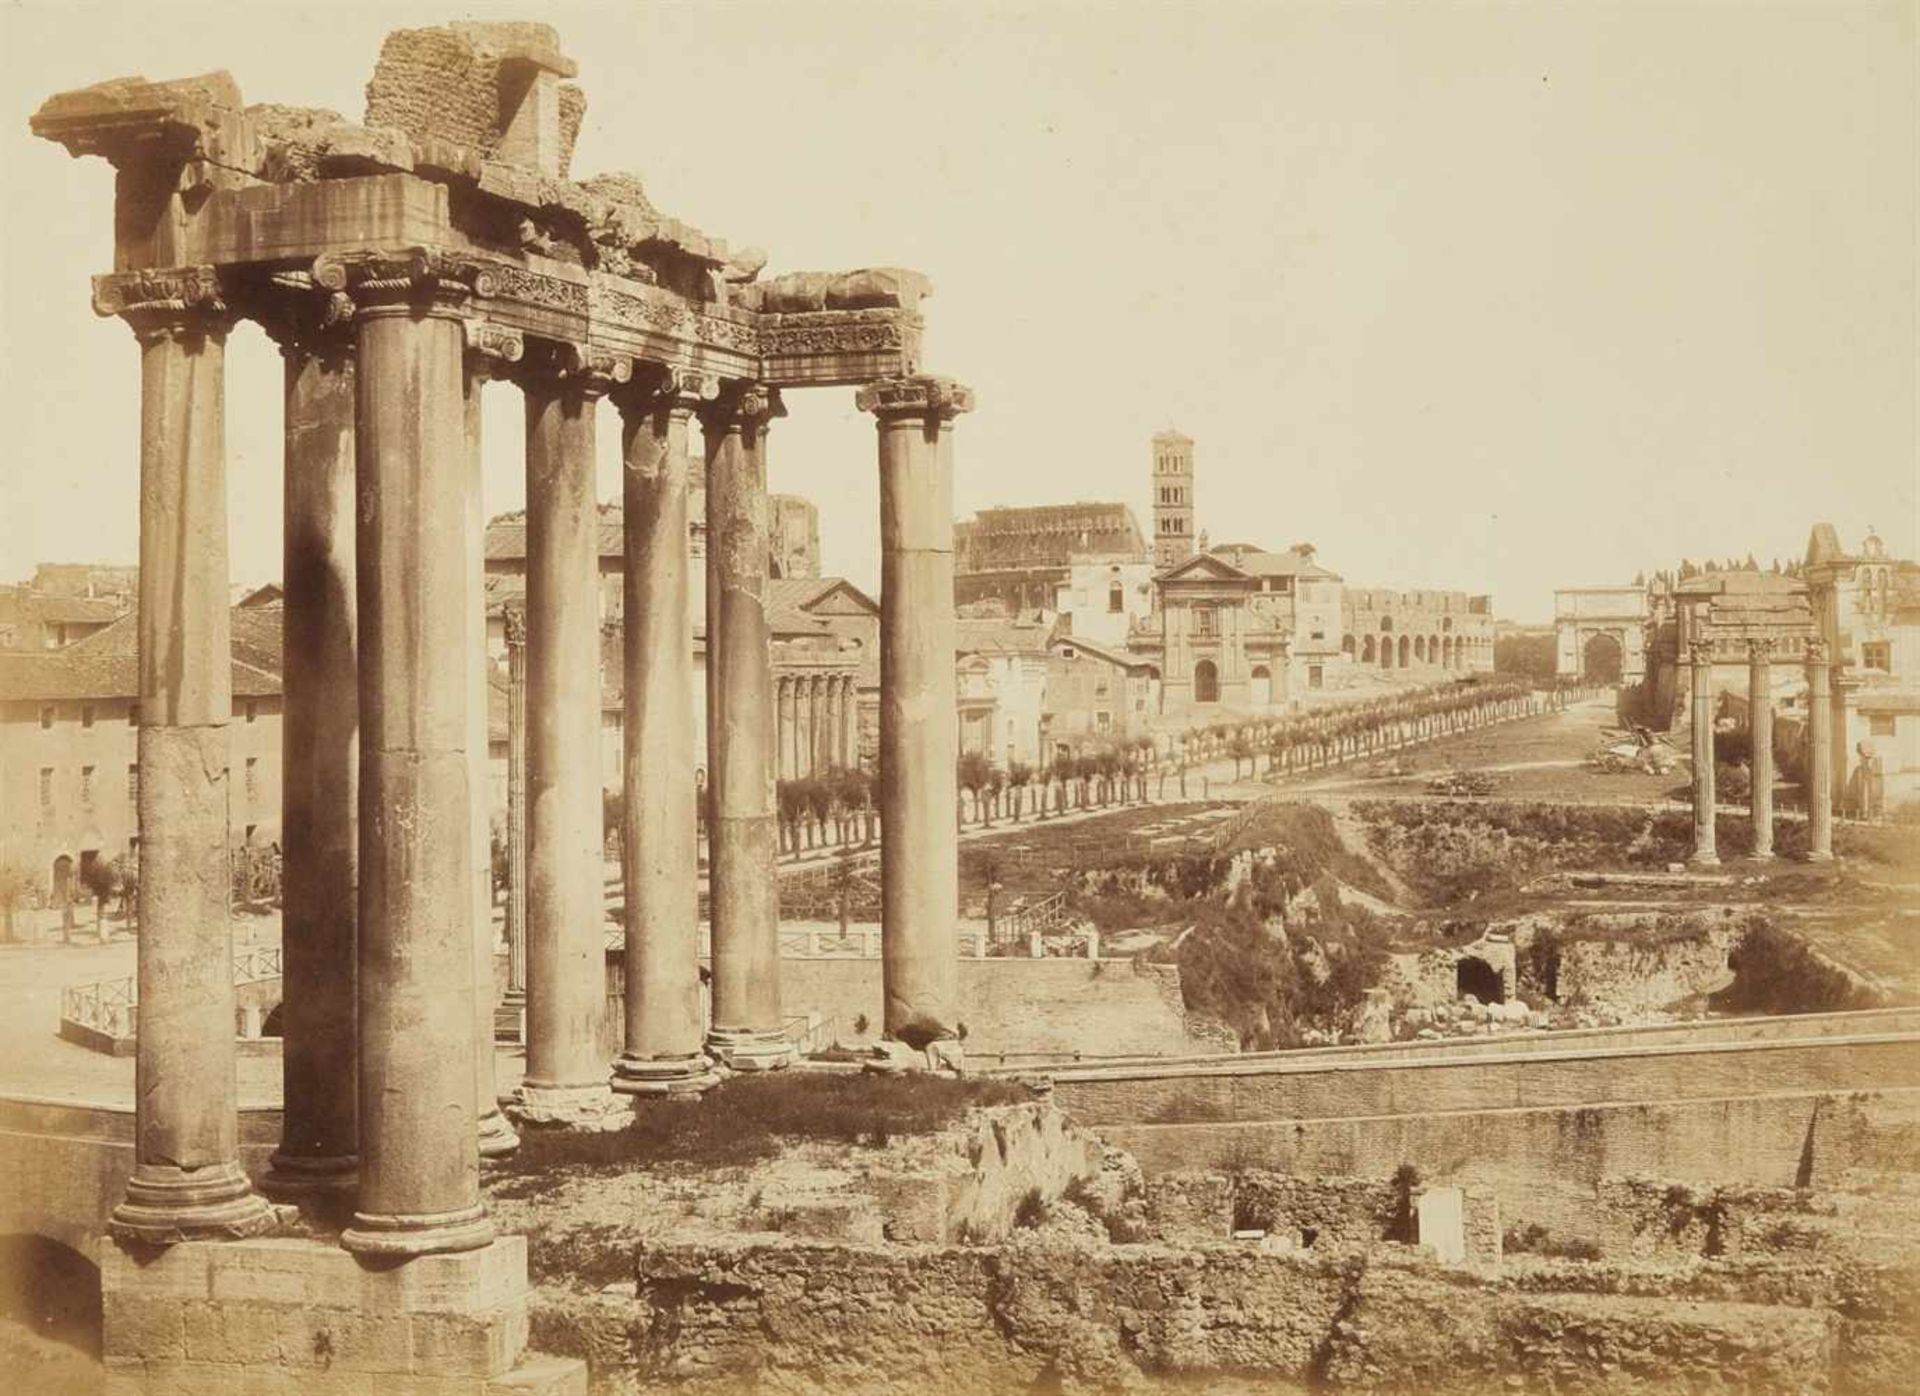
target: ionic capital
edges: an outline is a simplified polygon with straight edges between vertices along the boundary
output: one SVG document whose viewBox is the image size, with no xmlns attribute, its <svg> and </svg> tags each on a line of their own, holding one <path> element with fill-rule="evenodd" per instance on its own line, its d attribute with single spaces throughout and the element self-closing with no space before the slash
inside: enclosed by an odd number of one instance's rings
<svg viewBox="0 0 1920 1396">
<path fill-rule="evenodd" d="M 285 356 L 315 356 L 342 366 L 351 359 L 353 346 L 351 326 L 354 310 L 352 299 L 343 292 L 323 289 L 305 272 L 287 272 L 240 284 L 231 295 L 237 313 L 257 323 Z"/>
<path fill-rule="evenodd" d="M 874 413 L 881 422 L 914 418 L 945 423 L 975 407 L 973 390 L 950 378 L 920 375 L 878 381 L 859 388 L 856 393 L 856 408 L 861 411 Z"/>
<path fill-rule="evenodd" d="M 677 413 L 689 414 L 716 400 L 720 390 L 719 378 L 710 372 L 655 362 L 636 363 L 630 382 L 614 394 L 614 402 L 623 414 L 646 415 L 664 408 Z"/>
<path fill-rule="evenodd" d="M 515 366 L 514 376 L 525 388 L 565 393 L 589 399 L 596 399 L 629 382 L 633 375 L 633 359 L 598 346 L 567 341 L 541 341 Z"/>
<path fill-rule="evenodd" d="M 785 417 L 787 413 L 780 389 L 742 380 L 736 380 L 723 385 L 714 399 L 699 406 L 703 424 L 709 430 L 729 430 L 762 431 L 771 420 Z"/>
<path fill-rule="evenodd" d="M 182 336 L 224 338 L 236 317 L 226 303 L 215 268 L 208 264 L 164 269 L 146 269 L 93 277 L 93 308 L 99 316 L 118 316 L 126 320 L 142 343 Z"/>
<path fill-rule="evenodd" d="M 467 370 L 477 379 L 501 379 L 511 377 L 516 366 L 525 358 L 525 341 L 519 330 L 493 324 L 477 318 L 464 319 Z"/>
<path fill-rule="evenodd" d="M 398 252 L 356 252 L 324 254 L 312 264 L 311 280 L 326 291 L 346 294 L 360 314 L 409 312 L 461 319 L 472 298 L 497 294 L 496 272 L 487 263 L 426 248 L 418 247 Z"/>
</svg>

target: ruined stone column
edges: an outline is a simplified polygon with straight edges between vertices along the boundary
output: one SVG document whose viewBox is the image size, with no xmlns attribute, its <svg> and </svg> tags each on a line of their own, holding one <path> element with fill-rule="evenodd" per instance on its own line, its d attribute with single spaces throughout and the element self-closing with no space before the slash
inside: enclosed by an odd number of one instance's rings
<svg viewBox="0 0 1920 1396">
<path fill-rule="evenodd" d="M 94 280 L 94 309 L 127 318 L 141 347 L 140 542 L 138 637 L 140 882 L 134 1169 L 109 1227 L 119 1239 L 154 1243 L 249 1236 L 271 1229 L 275 1213 L 253 1189 L 239 1162 L 227 798 L 231 672 L 224 434 L 224 346 L 230 320 L 211 267 L 102 276 Z"/>
<path fill-rule="evenodd" d="M 711 376 L 658 368 L 615 399 L 623 420 L 623 504 L 625 559 L 623 582 L 623 833 L 625 844 L 624 1049 L 612 1065 L 612 1089 L 628 1094 L 661 1094 L 703 1090 L 717 1080 L 703 1052 L 694 768 L 696 721 L 692 699 L 692 618 L 690 606 L 688 425 L 696 406 L 716 393 Z"/>
<path fill-rule="evenodd" d="M 816 774 L 814 737 L 818 720 L 818 676 L 804 675 L 796 678 L 798 693 L 798 719 L 796 729 L 796 775 L 801 778 L 809 778 Z"/>
<path fill-rule="evenodd" d="M 877 417 L 880 477 L 882 568 L 880 809 L 884 832 L 881 861 L 884 1036 L 917 1049 L 958 1035 L 956 769 L 953 570 L 952 421 L 973 406 L 972 391 L 945 378 L 915 377 L 883 381 L 860 389 L 856 404 Z"/>
<path fill-rule="evenodd" d="M 482 326 L 470 330 L 465 380 L 464 415 L 467 476 L 465 523 L 467 601 L 468 747 L 470 790 L 469 818 L 473 865 L 474 932 L 472 958 L 475 992 L 474 1049 L 480 1154 L 484 1158 L 503 1158 L 517 1149 L 520 1141 L 500 1108 L 497 1087 L 494 1012 L 497 999 L 494 952 L 488 699 L 487 608 L 485 582 L 485 509 L 482 452 L 482 399 L 485 382 L 503 365 L 519 361 L 525 349 L 519 336 Z"/>
<path fill-rule="evenodd" d="M 707 511 L 706 565 L 708 767 L 713 809 L 709 824 L 712 999 L 709 1050 L 725 1065 L 742 1071 L 786 1066 L 793 1056 L 780 1019 L 775 769 L 772 664 L 764 597 L 770 552 L 764 440 L 769 421 L 785 413 L 777 392 L 751 384 L 731 384 L 703 414 L 706 457 Z"/>
<path fill-rule="evenodd" d="M 609 1092 L 601 1033 L 606 997 L 600 730 L 601 721 L 598 514 L 594 488 L 595 412 L 600 396 L 631 375 L 631 361 L 561 345 L 521 374 L 526 399 L 528 694 L 528 1018 L 526 1075 L 514 1107 L 522 1124 L 591 1124 L 626 1110 L 625 1101 Z"/>
<path fill-rule="evenodd" d="M 790 678 L 777 678 L 776 683 L 777 699 L 778 747 L 777 779 L 788 780 L 794 777 L 796 767 L 795 752 L 796 706 L 797 701 L 794 681 Z"/>
<path fill-rule="evenodd" d="M 314 279 L 326 289 L 356 291 L 357 574 L 361 737 L 358 978 L 360 1182 L 354 1218 L 340 1242 L 357 1253 L 398 1257 L 474 1249 L 490 1243 L 494 1229 L 480 1198 L 474 1023 L 474 904 L 470 814 L 467 515 L 469 472 L 463 408 L 465 335 L 461 315 L 480 273 L 431 253 L 320 260 Z"/>
<path fill-rule="evenodd" d="M 282 826 L 282 1134 L 264 1185 L 275 1196 L 352 1190 L 357 1162 L 356 931 L 358 744 L 355 546 L 355 390 L 350 329 L 325 326 L 318 307 L 301 305 L 262 321 L 279 342 L 284 359 Z"/>
<path fill-rule="evenodd" d="M 1749 641 L 1749 692 L 1751 755 L 1750 813 L 1753 830 L 1752 857 L 1767 860 L 1773 856 L 1773 795 L 1774 763 L 1772 745 L 1772 710 L 1771 687 L 1772 642 L 1764 638 Z"/>
<path fill-rule="evenodd" d="M 1712 646 L 1710 641 L 1694 640 L 1690 648 L 1692 697 L 1691 718 L 1691 752 L 1693 767 L 1693 848 L 1688 861 L 1699 866 L 1717 866 L 1715 791 L 1714 712 L 1712 686 Z"/>
<path fill-rule="evenodd" d="M 832 696 L 831 677 L 822 675 L 813 679 L 814 701 L 814 719 L 812 739 L 813 773 L 817 776 L 824 775 L 833 764 L 830 741 L 831 733 Z"/>
<path fill-rule="evenodd" d="M 1811 862 L 1832 860 L 1832 794 L 1833 742 L 1831 716 L 1831 673 L 1830 652 L 1826 641 L 1817 638 L 1807 641 L 1806 666 L 1809 706 L 1807 731 L 1809 746 L 1807 778 L 1804 785 L 1808 809 L 1809 829 L 1808 857 Z"/>
<path fill-rule="evenodd" d="M 850 770 L 860 770 L 860 687 L 852 677 L 847 682 L 847 738 L 843 744 L 845 751 L 843 763 Z"/>
<path fill-rule="evenodd" d="M 526 748 L 526 622 L 524 597 L 507 600 L 503 605 L 503 623 L 508 669 L 507 804 L 508 895 L 505 918 L 509 957 L 507 1001 L 520 1009 L 524 1042 L 527 949 L 526 940 Z"/>
</svg>

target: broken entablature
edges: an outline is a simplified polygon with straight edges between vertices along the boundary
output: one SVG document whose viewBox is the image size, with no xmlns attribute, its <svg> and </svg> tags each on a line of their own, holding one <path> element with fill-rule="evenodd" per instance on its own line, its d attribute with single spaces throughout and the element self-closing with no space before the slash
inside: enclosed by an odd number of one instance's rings
<svg viewBox="0 0 1920 1396">
<path fill-rule="evenodd" d="M 101 155 L 117 166 L 116 275 L 95 288 L 101 313 L 118 313 L 129 286 L 145 289 L 133 299 L 166 299 L 169 286 L 216 294 L 250 316 L 261 296 L 301 278 L 339 292 L 344 267 L 375 260 L 399 262 L 423 286 L 460 286 L 470 340 L 524 335 L 575 345 L 586 354 L 635 359 L 775 386 L 858 384 L 918 372 L 925 278 L 900 268 L 793 274 L 759 282 L 764 252 L 740 251 L 656 211 L 630 174 L 572 181 L 565 177 L 584 104 L 552 28 L 538 24 L 461 24 L 390 35 L 368 86 L 367 124 L 354 126 L 331 111 L 245 104 L 228 74 L 159 83 L 129 77 L 54 96 L 32 118 L 33 131 L 79 155 Z"/>
</svg>

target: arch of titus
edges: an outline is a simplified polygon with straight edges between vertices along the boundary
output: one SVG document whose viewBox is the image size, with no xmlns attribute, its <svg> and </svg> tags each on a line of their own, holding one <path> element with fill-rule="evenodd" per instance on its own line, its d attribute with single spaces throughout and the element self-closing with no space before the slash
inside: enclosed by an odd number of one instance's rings
<svg viewBox="0 0 1920 1396">
<path fill-rule="evenodd" d="M 546 25 L 489 23 L 390 34 L 369 87 L 364 126 L 323 111 L 245 105 L 227 74 L 163 83 L 129 78 L 51 97 L 32 120 L 35 133 L 115 166 L 115 269 L 94 279 L 94 308 L 132 327 L 140 365 L 140 934 L 136 1168 L 112 1225 L 123 1255 L 162 1245 L 174 1266 L 222 1264 L 219 1241 L 271 1233 L 277 1217 L 238 1163 L 225 813 L 230 715 L 223 352 L 237 317 L 261 323 L 285 354 L 285 1127 L 266 1190 L 345 1195 L 353 1212 L 332 1257 L 490 1256 L 518 1238 L 495 1238 L 478 1190 L 480 1156 L 514 1146 L 492 1079 L 493 952 L 484 819 L 484 633 L 478 401 L 489 384 L 512 384 L 526 401 L 527 1063 L 518 1116 L 532 1123 L 594 1121 L 629 1093 L 699 1088 L 714 1070 L 784 1064 L 774 875 L 777 724 L 763 598 L 768 556 L 767 454 L 788 389 L 850 385 L 877 420 L 883 552 L 882 769 L 885 1027 L 914 1046 L 956 1034 L 951 427 L 971 393 L 919 370 L 921 276 L 894 269 L 756 279 L 761 263 L 653 210 L 633 177 L 566 178 L 584 101 Z M 595 408 L 607 396 L 620 412 L 625 470 L 626 1049 L 609 1065 L 597 1046 L 606 997 L 601 932 Z M 686 509 L 691 471 L 704 465 L 706 487 L 713 1022 L 700 1020 Z M 106 1267 L 109 1362 L 119 1298 L 158 1295 L 148 1264 Z"/>
</svg>

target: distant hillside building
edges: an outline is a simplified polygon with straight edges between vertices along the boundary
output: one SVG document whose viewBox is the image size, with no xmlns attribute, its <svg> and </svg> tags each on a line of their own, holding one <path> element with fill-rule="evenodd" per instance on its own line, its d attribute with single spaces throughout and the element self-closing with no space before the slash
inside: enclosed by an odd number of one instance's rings
<svg viewBox="0 0 1920 1396">
<path fill-rule="evenodd" d="M 955 524 L 955 601 L 961 607 L 996 601 L 1008 615 L 1056 608 L 1062 587 L 1071 587 L 1075 561 L 1112 564 L 1145 563 L 1148 558 L 1147 544 L 1132 510 L 1121 502 L 1082 502 L 1069 504 L 988 508 Z"/>
<path fill-rule="evenodd" d="M 113 595 L 92 597 L 29 587 L 0 587 L 0 653 L 57 650 L 104 629 L 129 610 L 130 600 Z"/>
</svg>

